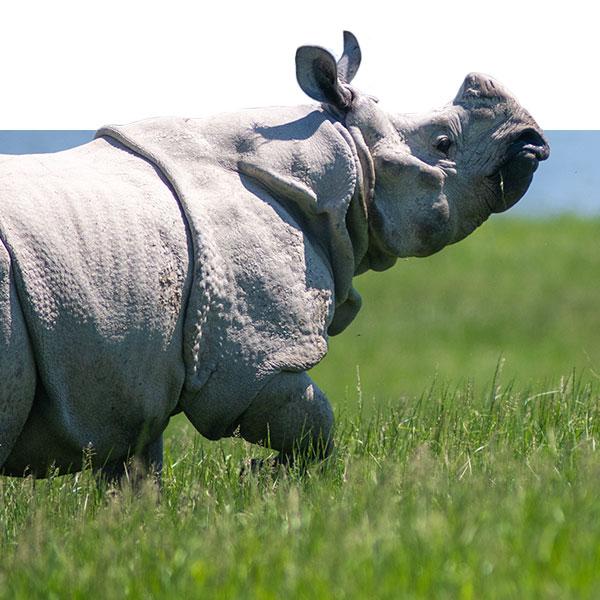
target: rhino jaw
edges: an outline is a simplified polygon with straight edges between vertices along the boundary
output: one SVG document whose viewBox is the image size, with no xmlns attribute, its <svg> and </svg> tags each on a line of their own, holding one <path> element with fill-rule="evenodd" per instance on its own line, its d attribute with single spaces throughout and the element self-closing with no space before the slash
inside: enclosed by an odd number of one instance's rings
<svg viewBox="0 0 600 600">
<path fill-rule="evenodd" d="M 498 190 L 498 199 L 495 206 L 491 207 L 492 212 L 497 213 L 503 212 L 511 207 L 523 197 L 529 187 L 540 161 L 546 160 L 550 153 L 548 144 L 541 133 L 531 127 L 521 132 L 509 145 L 506 157 L 498 169 L 491 177 Z"/>
</svg>

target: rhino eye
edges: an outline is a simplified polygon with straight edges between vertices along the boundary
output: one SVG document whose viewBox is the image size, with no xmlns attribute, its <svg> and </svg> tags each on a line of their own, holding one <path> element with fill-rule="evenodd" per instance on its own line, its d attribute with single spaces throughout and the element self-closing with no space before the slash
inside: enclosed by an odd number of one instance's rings
<svg viewBox="0 0 600 600">
<path fill-rule="evenodd" d="M 447 135 L 442 135 L 437 138 L 434 144 L 435 149 L 444 155 L 448 156 L 452 143 L 451 139 Z"/>
</svg>

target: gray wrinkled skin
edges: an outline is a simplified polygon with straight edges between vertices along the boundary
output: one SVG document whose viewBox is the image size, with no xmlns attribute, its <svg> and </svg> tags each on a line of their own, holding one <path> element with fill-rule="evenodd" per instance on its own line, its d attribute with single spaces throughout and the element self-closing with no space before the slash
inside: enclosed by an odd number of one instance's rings
<svg viewBox="0 0 600 600">
<path fill-rule="evenodd" d="M 81 469 L 83 449 L 88 449 L 93 466 L 118 477 L 124 460 L 134 454 L 159 469 L 162 458 L 161 435 L 172 414 L 183 411 L 200 433 L 212 439 L 234 435 L 278 449 L 286 461 L 295 450 L 325 456 L 330 452 L 333 415 L 327 399 L 305 372 L 325 356 L 329 337 L 345 330 L 360 308 L 360 297 L 352 286 L 352 277 L 368 269 L 385 270 L 400 257 L 429 255 L 465 237 L 492 214 L 509 208 L 525 194 L 539 161 L 548 157 L 549 148 L 538 125 L 507 90 L 486 75 L 469 74 L 452 103 L 427 115 L 397 115 L 384 111 L 375 99 L 350 86 L 362 57 L 355 37 L 346 32 L 344 54 L 338 63 L 326 49 L 304 46 L 296 54 L 297 79 L 304 92 L 321 104 L 287 108 L 255 109 L 203 119 L 163 118 L 101 129 L 92 143 L 58 154 L 0 158 L 0 467 L 6 475 L 43 474 L 54 464 L 62 473 Z"/>
</svg>

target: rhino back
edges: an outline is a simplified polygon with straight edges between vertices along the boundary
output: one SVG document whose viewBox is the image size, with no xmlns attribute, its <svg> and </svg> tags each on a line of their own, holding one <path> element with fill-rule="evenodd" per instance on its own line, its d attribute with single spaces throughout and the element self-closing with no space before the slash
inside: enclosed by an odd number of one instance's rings
<svg viewBox="0 0 600 600">
<path fill-rule="evenodd" d="M 100 139 L 82 147 L 57 154 L 4 158 L 0 163 L 0 235 L 14 260 L 18 292 L 35 354 L 39 385 L 31 416 L 9 462 L 15 468 L 38 463 L 42 470 L 48 457 L 64 468 L 81 466 L 81 448 L 91 444 L 99 460 L 122 455 L 143 436 L 150 438 L 161 431 L 179 398 L 185 374 L 182 358 L 182 324 L 189 283 L 190 253 L 186 224 L 168 183 L 152 165 L 113 142 Z"/>
</svg>

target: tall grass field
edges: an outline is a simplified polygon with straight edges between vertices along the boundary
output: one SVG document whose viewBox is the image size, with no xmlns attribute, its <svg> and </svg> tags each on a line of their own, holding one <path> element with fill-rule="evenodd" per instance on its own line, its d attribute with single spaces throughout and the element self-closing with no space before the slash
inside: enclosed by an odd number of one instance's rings
<svg viewBox="0 0 600 600">
<path fill-rule="evenodd" d="M 355 280 L 365 305 L 357 319 L 341 336 L 331 339 L 329 356 L 311 373 L 330 398 L 337 416 L 336 453 L 328 462 L 301 473 L 296 469 L 240 474 L 240 467 L 252 457 L 268 456 L 270 452 L 234 439 L 211 443 L 197 435 L 181 416 L 172 420 L 166 436 L 166 466 L 160 495 L 150 481 L 140 490 L 113 490 L 97 484 L 90 473 L 44 479 L 0 478 L 0 598 L 309 598 L 446 598 L 451 599 L 600 598 L 600 221 L 565 218 L 535 221 L 497 218 L 461 243 L 429 258 L 402 260 L 387 273 L 368 273 Z"/>
</svg>

